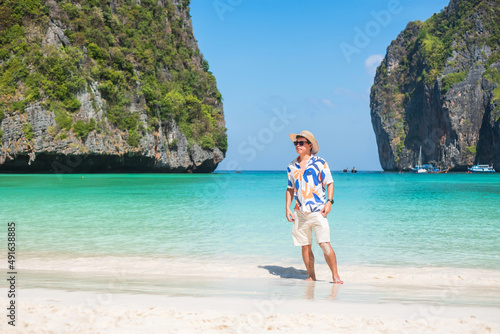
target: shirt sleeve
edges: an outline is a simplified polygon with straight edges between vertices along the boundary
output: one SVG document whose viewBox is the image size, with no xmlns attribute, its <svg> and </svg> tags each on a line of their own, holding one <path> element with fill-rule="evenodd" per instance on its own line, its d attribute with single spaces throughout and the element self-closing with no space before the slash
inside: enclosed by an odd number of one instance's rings
<svg viewBox="0 0 500 334">
<path fill-rule="evenodd" d="M 328 162 L 327 164 L 326 160 L 323 166 L 322 173 L 324 174 L 323 179 L 323 185 L 327 185 L 334 182 L 329 167 Z"/>
<path fill-rule="evenodd" d="M 294 181 L 295 183 L 291 170 L 289 166 L 287 169 L 288 182 L 287 189 L 295 189 L 294 186 Z"/>
</svg>

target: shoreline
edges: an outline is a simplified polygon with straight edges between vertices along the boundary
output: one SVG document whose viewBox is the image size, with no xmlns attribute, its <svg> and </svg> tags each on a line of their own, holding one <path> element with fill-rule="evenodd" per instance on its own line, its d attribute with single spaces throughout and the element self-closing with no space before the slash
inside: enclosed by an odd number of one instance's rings
<svg viewBox="0 0 500 334">
<path fill-rule="evenodd" d="M 251 333 L 272 332 L 303 333 L 307 332 L 324 333 L 333 331 L 337 333 L 398 333 L 402 332 L 425 333 L 500 333 L 500 270 L 440 267 L 399 267 L 356 265 L 338 265 L 344 285 L 332 284 L 328 267 L 325 263 L 317 263 L 316 268 L 318 282 L 305 282 L 306 272 L 300 262 L 277 262 L 258 257 L 248 258 L 249 262 L 198 259 L 124 256 L 57 258 L 41 257 L 23 257 L 18 264 L 18 280 L 16 301 L 18 326 L 12 331 L 6 320 L 0 324 L 0 332 L 27 333 L 136 333 L 140 332 L 161 333 Z M 0 295 L 0 304 L 7 305 L 6 295 Z"/>
<path fill-rule="evenodd" d="M 58 260 L 53 258 L 49 260 L 40 258 L 30 260 L 24 259 L 19 262 L 17 267 L 19 279 L 17 284 L 20 291 L 35 289 L 61 290 L 77 292 L 114 293 L 129 293 L 170 297 L 220 297 L 257 299 L 266 297 L 271 293 L 278 293 L 285 298 L 296 300 L 333 300 L 357 303 L 415 303 L 464 306 L 500 307 L 500 270 L 488 269 L 472 269 L 441 267 L 398 267 L 347 265 L 339 265 L 339 271 L 346 284 L 340 285 L 332 284 L 328 266 L 322 262 L 316 265 L 317 281 L 309 284 L 303 280 L 308 277 L 303 264 L 270 262 L 274 264 L 260 264 L 268 262 L 256 261 L 243 264 L 237 262 L 176 259 L 157 259 L 153 260 L 139 257 L 107 257 L 91 260 L 87 258 Z"/>
</svg>

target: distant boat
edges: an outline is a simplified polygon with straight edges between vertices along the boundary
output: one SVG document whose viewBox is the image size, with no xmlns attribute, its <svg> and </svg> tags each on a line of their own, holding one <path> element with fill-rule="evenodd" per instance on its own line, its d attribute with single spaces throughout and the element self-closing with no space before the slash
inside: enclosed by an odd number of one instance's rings
<svg viewBox="0 0 500 334">
<path fill-rule="evenodd" d="M 448 171 L 448 169 L 445 171 L 443 171 L 439 168 L 434 167 L 432 164 L 423 164 L 421 167 L 426 170 L 427 173 L 443 173 Z"/>
<path fill-rule="evenodd" d="M 355 167 L 354 166 L 351 170 L 351 173 L 357 173 L 357 171 Z"/>
<path fill-rule="evenodd" d="M 442 170 L 439 168 L 434 167 L 432 164 L 424 164 L 420 166 L 420 169 L 425 171 L 421 171 L 418 173 L 447 173 L 449 170 L 449 168 L 445 169 L 447 170 Z"/>
<path fill-rule="evenodd" d="M 434 168 L 431 170 L 427 172 L 429 173 L 446 173 L 448 172 L 450 168 L 449 167 L 445 170 L 442 170 L 438 168 Z"/>
<path fill-rule="evenodd" d="M 468 167 L 468 171 L 472 173 L 495 173 L 493 166 L 487 165 L 473 165 L 472 167 Z"/>
<path fill-rule="evenodd" d="M 349 172 L 348 168 L 344 168 L 346 169 L 343 169 L 343 173 L 348 173 Z"/>
<path fill-rule="evenodd" d="M 420 145 L 420 149 L 418 162 L 413 169 L 414 172 L 419 173 L 447 173 L 449 170 L 449 168 L 445 170 L 442 170 L 439 168 L 434 167 L 432 164 L 422 164 L 422 148 Z"/>
<path fill-rule="evenodd" d="M 422 147 L 420 146 L 419 156 L 417 164 L 413 169 L 414 172 L 419 173 L 428 173 L 428 169 L 423 167 L 422 162 Z"/>
</svg>

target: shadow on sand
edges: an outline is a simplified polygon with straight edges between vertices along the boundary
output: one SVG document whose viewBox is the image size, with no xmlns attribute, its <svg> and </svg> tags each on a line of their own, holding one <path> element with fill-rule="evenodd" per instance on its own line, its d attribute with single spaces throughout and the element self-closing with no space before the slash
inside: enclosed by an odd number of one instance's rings
<svg viewBox="0 0 500 334">
<path fill-rule="evenodd" d="M 263 266 L 259 266 L 257 267 L 262 268 L 268 270 L 270 274 L 274 275 L 279 276 L 282 278 L 293 279 L 306 279 L 309 277 L 306 270 L 302 270 L 296 269 L 292 267 L 286 267 L 271 265 L 267 265 Z"/>
</svg>

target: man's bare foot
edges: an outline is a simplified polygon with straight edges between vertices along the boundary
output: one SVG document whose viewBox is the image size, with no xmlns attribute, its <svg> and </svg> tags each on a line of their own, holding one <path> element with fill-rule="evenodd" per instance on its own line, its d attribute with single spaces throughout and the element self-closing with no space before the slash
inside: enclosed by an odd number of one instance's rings
<svg viewBox="0 0 500 334">
<path fill-rule="evenodd" d="M 310 277 L 306 279 L 304 280 L 306 281 L 316 281 L 316 280 Z"/>
<path fill-rule="evenodd" d="M 333 283 L 336 284 L 341 284 L 345 283 L 339 278 L 341 277 L 336 277 L 338 278 L 333 277 Z"/>
</svg>

